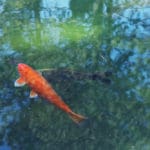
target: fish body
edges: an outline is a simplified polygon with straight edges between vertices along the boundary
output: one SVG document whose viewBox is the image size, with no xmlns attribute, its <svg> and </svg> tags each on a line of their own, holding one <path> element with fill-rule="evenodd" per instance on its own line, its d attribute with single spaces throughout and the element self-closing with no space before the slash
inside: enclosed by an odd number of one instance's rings
<svg viewBox="0 0 150 150">
<path fill-rule="evenodd" d="M 32 98 L 37 96 L 38 95 L 43 98 L 47 100 L 68 114 L 74 122 L 78 123 L 78 124 L 86 119 L 87 118 L 83 116 L 78 114 L 74 113 L 71 109 L 62 99 L 55 91 L 53 88 L 43 76 L 38 72 L 29 66 L 25 64 L 21 63 L 19 64 L 18 65 L 18 71 L 20 75 L 20 76 L 15 82 L 15 86 L 17 87 L 22 86 L 26 84 L 31 88 L 30 97 Z"/>
</svg>

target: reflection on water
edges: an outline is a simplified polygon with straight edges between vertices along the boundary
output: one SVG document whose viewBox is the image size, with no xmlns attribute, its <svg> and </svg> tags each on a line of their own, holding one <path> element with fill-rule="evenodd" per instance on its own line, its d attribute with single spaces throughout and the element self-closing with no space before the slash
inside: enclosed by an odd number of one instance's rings
<svg viewBox="0 0 150 150">
<path fill-rule="evenodd" d="M 125 3 L 122 1 L 115 1 L 113 5 L 110 1 L 60 0 L 37 0 L 33 2 L 29 1 L 13 1 L 5 0 L 0 2 L 0 44 L 0 124 L 0 150 L 11 150 L 42 149 L 47 150 L 51 147 L 53 149 L 84 149 L 91 150 L 96 149 L 113 150 L 117 149 L 150 150 L 149 140 L 150 130 L 149 112 L 150 82 L 149 68 L 150 52 L 149 48 L 150 34 L 149 30 L 150 22 L 150 8 L 146 6 L 146 2 L 139 1 L 139 5 L 133 2 Z M 47 70 L 47 78 L 52 84 L 56 90 L 63 98 L 66 103 L 77 112 L 84 114 L 90 118 L 89 123 L 84 127 L 77 127 L 61 112 L 39 98 L 32 100 L 28 99 L 29 91 L 27 87 L 20 89 L 13 86 L 14 81 L 17 76 L 16 64 L 20 62 L 24 62 L 31 65 L 36 69 L 43 69 Z M 113 72 L 110 85 L 101 82 L 104 76 L 101 72 L 107 72 Z M 102 76 L 100 81 L 97 77 L 100 74 Z M 90 79 L 87 77 L 90 73 Z M 106 78 L 110 76 L 105 74 Z"/>
<path fill-rule="evenodd" d="M 66 1 L 62 0 L 57 1 L 51 0 L 43 0 L 42 3 L 41 8 L 42 6 L 41 12 L 40 10 L 40 15 L 41 19 L 47 19 L 52 18 L 50 19 L 55 19 L 56 22 L 62 21 L 61 22 L 66 20 L 70 18 L 72 16 L 72 12 L 69 7 L 69 1 L 71 0 L 64 0 Z"/>
<path fill-rule="evenodd" d="M 115 20 L 115 24 L 119 24 L 121 25 L 121 29 L 123 30 L 125 35 L 129 37 L 134 36 L 134 37 L 143 39 L 146 38 L 146 39 L 150 37 L 149 29 L 150 19 L 147 18 L 150 18 L 150 14 L 148 13 L 150 10 L 150 8 L 147 7 L 143 8 L 138 7 L 136 8 L 131 8 L 127 9 L 122 12 L 118 14 L 115 14 L 114 12 L 113 16 L 116 21 Z"/>
</svg>

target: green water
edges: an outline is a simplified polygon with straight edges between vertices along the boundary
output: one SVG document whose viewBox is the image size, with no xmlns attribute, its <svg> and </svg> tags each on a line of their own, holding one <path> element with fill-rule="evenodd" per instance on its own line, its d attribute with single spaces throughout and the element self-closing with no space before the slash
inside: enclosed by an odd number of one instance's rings
<svg viewBox="0 0 150 150">
<path fill-rule="evenodd" d="M 0 2 L 0 150 L 150 150 L 150 144 L 150 66 L 150 35 L 149 31 L 150 5 L 147 1 L 119 1 L 113 2 L 109 0 L 45 0 L 19 0 L 6 0 Z M 90 119 L 84 125 L 78 126 L 69 118 L 67 114 L 57 108 L 40 97 L 33 99 L 29 98 L 30 88 L 26 86 L 19 88 L 14 87 L 14 81 L 19 77 L 16 66 L 20 62 L 25 63 L 42 72 L 43 75 L 67 104 L 68 104 L 75 113 L 82 114 Z"/>
</svg>

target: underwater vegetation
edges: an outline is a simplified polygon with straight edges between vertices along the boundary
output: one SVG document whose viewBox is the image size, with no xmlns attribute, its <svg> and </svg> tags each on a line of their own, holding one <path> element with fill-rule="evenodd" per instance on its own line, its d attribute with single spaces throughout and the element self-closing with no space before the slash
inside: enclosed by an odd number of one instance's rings
<svg viewBox="0 0 150 150">
<path fill-rule="evenodd" d="M 10 1 L 10 0 L 0 1 L 0 150 L 62 150 L 60 149 L 71 150 L 150 150 L 150 103 L 149 99 L 150 95 L 150 69 L 149 65 L 150 61 L 150 38 L 149 27 L 150 23 L 149 2 L 141 0 L 114 1 L 106 0 L 101 1 L 95 0 L 67 0 L 63 1 L 43 0 Z M 40 96 L 32 99 L 30 97 L 30 89 L 27 85 L 21 88 L 14 88 L 14 81 L 19 77 L 17 67 L 18 63 L 25 63 L 39 71 L 56 92 L 73 111 L 88 118 L 87 123 L 80 126 L 75 123 L 63 112 Z M 35 96 L 37 94 L 31 93 Z"/>
</svg>

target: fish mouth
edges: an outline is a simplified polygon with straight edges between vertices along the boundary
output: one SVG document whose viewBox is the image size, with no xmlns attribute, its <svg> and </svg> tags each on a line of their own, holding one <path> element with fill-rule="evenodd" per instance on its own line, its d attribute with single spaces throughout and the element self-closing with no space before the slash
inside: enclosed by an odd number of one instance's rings
<svg viewBox="0 0 150 150">
<path fill-rule="evenodd" d="M 24 69 L 26 66 L 25 64 L 21 63 L 19 63 L 18 66 L 18 70 L 20 70 L 20 71 Z"/>
</svg>

